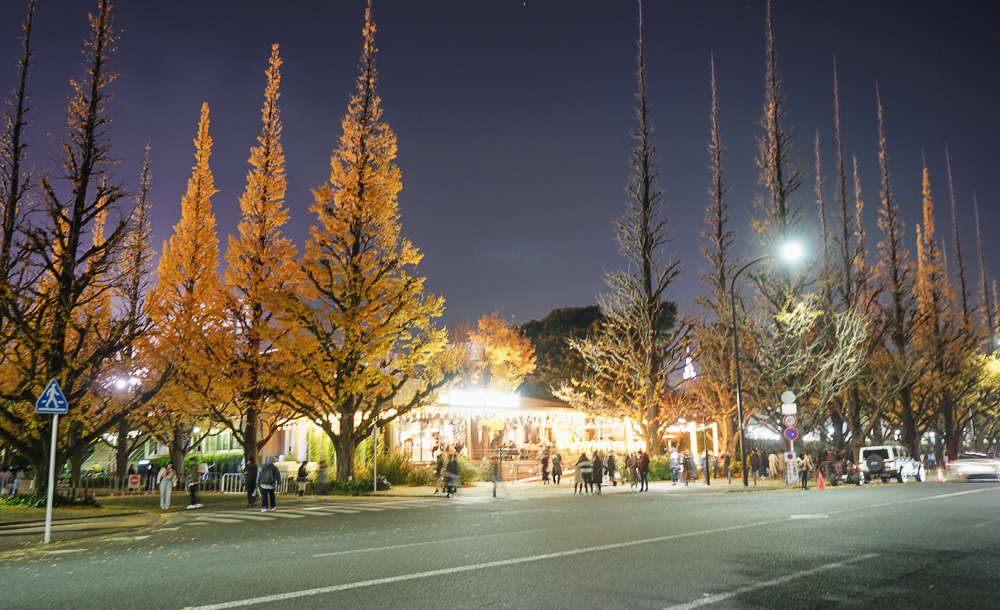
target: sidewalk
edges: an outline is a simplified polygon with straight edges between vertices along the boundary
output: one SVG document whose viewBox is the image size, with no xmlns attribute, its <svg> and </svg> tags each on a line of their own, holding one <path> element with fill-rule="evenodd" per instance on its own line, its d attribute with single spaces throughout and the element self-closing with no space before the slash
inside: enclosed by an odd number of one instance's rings
<svg viewBox="0 0 1000 610">
<path fill-rule="evenodd" d="M 52 541 L 62 542 L 96 536 L 130 532 L 164 523 L 176 515 L 247 509 L 245 496 L 241 494 L 206 493 L 200 496 L 204 506 L 196 511 L 186 511 L 187 496 L 175 497 L 172 508 L 167 511 L 159 510 L 157 494 L 99 497 L 104 512 L 100 514 L 87 514 L 91 509 L 61 509 L 52 521 Z M 17 510 L 13 507 L 0 507 L 0 552 L 28 548 L 41 548 L 44 532 L 45 509 Z M 743 488 L 741 479 L 736 478 L 730 484 L 714 478 L 709 486 L 703 480 L 686 486 L 681 483 L 675 485 L 668 481 L 650 482 L 650 493 L 664 494 L 711 493 L 739 493 L 796 489 L 780 481 L 761 481 L 754 487 L 752 480 L 748 488 Z M 389 490 L 358 496 L 332 496 L 326 500 L 309 495 L 301 505 L 292 494 L 279 495 L 279 507 L 310 506 L 331 502 L 367 502 L 393 498 L 440 498 L 447 501 L 443 494 L 436 494 L 433 486 L 397 486 Z M 570 496 L 574 495 L 572 478 L 568 477 L 560 484 L 543 484 L 538 481 L 504 482 L 498 489 L 498 497 L 519 499 Z M 492 496 L 493 487 L 491 483 L 481 482 L 459 488 L 457 496 L 472 498 Z M 615 486 L 602 486 L 602 495 L 639 493 L 626 484 Z M 20 517 L 15 521 L 9 521 L 11 512 Z"/>
</svg>

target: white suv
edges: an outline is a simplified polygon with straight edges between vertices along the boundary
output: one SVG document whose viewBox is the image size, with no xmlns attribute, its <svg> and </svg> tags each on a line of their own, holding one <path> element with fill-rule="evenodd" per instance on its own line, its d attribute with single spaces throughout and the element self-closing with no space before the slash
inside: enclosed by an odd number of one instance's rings
<svg viewBox="0 0 1000 610">
<path fill-rule="evenodd" d="M 926 474 L 924 466 L 910 456 L 908 449 L 898 445 L 882 445 L 878 446 L 866 446 L 861 449 L 859 461 L 861 470 L 866 474 L 869 479 L 879 478 L 886 483 L 890 478 L 894 478 L 901 483 L 905 483 L 909 477 L 914 477 L 918 481 L 924 481 Z"/>
</svg>

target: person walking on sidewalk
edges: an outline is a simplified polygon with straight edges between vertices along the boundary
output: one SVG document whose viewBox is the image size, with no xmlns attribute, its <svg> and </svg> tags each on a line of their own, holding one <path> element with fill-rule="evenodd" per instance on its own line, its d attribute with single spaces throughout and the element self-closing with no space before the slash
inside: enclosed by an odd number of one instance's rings
<svg viewBox="0 0 1000 610">
<path fill-rule="evenodd" d="M 247 462 L 243 472 L 244 483 L 248 502 L 248 507 L 254 507 L 257 490 L 257 484 L 258 468 L 255 462 L 255 459 L 251 457 Z"/>
<path fill-rule="evenodd" d="M 749 456 L 749 462 L 750 474 L 753 479 L 754 484 L 756 487 L 757 482 L 760 477 L 761 457 L 758 449 L 750 452 Z"/>
<path fill-rule="evenodd" d="M 171 492 L 175 482 L 176 474 L 171 463 L 168 463 L 163 469 L 158 472 L 156 482 L 159 488 L 160 494 L 160 506 L 161 510 L 165 510 L 169 509 L 171 502 Z"/>
<path fill-rule="evenodd" d="M 802 455 L 797 458 L 797 465 L 801 486 L 801 490 L 807 490 L 809 474 L 813 469 L 814 464 L 808 450 L 804 450 Z"/>
<path fill-rule="evenodd" d="M 640 478 L 640 491 L 648 491 L 648 475 L 650 467 L 650 459 L 648 454 L 643 450 L 639 459 L 638 467 Z"/>
<path fill-rule="evenodd" d="M 330 496 L 328 496 L 329 474 L 328 467 L 325 461 L 320 460 L 316 476 L 316 485 L 317 487 L 316 494 L 326 499 Z"/>
<path fill-rule="evenodd" d="M 268 457 L 264 466 L 259 469 L 257 482 L 260 489 L 262 507 L 261 512 L 267 512 L 270 506 L 270 511 L 274 511 L 276 507 L 276 501 L 275 492 L 282 479 L 279 471 L 273 462 L 273 457 Z"/>
<path fill-rule="evenodd" d="M 560 482 L 562 474 L 562 468 L 561 464 L 562 458 L 560 454 L 557 451 L 552 458 L 552 479 L 554 484 L 558 485 Z"/>
<path fill-rule="evenodd" d="M 299 467 L 297 472 L 298 494 L 298 498 L 302 501 L 307 485 L 307 477 L 306 462 L 302 462 Z"/>
<path fill-rule="evenodd" d="M 201 473 L 199 467 L 199 461 L 193 458 L 189 460 L 186 470 L 186 481 L 190 497 L 188 509 L 195 509 L 204 506 L 198 499 L 197 494 L 201 478 Z"/>
<path fill-rule="evenodd" d="M 604 471 L 604 464 L 600 455 L 600 453 L 595 451 L 593 460 L 592 461 L 592 469 L 593 467 L 591 478 L 592 482 L 591 491 L 597 494 L 601 494 L 601 488 Z M 593 491 L 596 487 L 596 492 Z"/>
<path fill-rule="evenodd" d="M 773 449 L 768 456 L 768 462 L 769 478 L 774 480 L 779 478 L 780 464 L 780 460 L 778 456 Z"/>
<path fill-rule="evenodd" d="M 593 464 L 587 457 L 586 453 L 582 453 L 575 465 L 574 474 L 574 494 L 579 493 L 583 494 L 587 492 L 593 468 Z"/>
</svg>

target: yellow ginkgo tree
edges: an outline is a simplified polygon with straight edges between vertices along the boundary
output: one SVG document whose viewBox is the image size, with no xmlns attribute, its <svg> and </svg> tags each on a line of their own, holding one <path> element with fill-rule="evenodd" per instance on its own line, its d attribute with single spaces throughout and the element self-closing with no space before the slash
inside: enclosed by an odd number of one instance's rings
<svg viewBox="0 0 1000 610">
<path fill-rule="evenodd" d="M 301 264 L 305 279 L 288 316 L 300 328 L 290 348 L 296 360 L 290 400 L 296 411 L 317 423 L 331 439 L 335 450 L 338 482 L 347 482 L 354 474 L 355 447 L 376 429 L 421 404 L 454 375 L 458 357 L 446 349 L 446 333 L 432 324 L 443 312 L 443 298 L 424 292 L 424 279 L 414 273 L 421 256 L 416 247 L 401 236 L 397 196 L 401 187 L 400 172 L 394 161 L 397 151 L 396 136 L 384 122 L 376 87 L 374 28 L 369 2 L 363 31 L 364 43 L 356 89 L 342 123 L 343 133 L 332 155 L 330 180 L 314 191 L 315 203 L 311 209 L 317 216 Z"/>
</svg>

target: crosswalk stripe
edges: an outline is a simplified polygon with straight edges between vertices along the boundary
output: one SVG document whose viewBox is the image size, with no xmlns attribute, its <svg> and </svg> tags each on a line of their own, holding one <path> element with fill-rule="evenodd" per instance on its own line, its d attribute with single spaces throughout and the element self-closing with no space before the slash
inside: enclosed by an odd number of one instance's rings
<svg viewBox="0 0 1000 610">
<path fill-rule="evenodd" d="M 204 516 L 200 516 L 196 519 L 203 522 L 224 523 L 238 523 L 243 522 L 239 519 L 229 518 L 224 517 Z"/>
<path fill-rule="evenodd" d="M 289 519 L 300 519 L 305 517 L 305 515 L 295 514 L 288 512 L 281 512 L 271 511 L 268 513 L 270 517 L 275 517 Z"/>
<path fill-rule="evenodd" d="M 307 510 L 317 513 L 329 513 L 352 514 L 356 514 L 362 512 L 360 511 L 346 508 L 334 507 L 312 507 L 302 509 Z"/>
<path fill-rule="evenodd" d="M 215 513 L 216 515 L 220 515 L 224 517 L 231 517 L 248 520 L 263 521 L 269 521 L 273 519 L 269 516 L 265 516 L 261 514 L 234 513 L 228 512 L 221 512 L 219 513 Z"/>
</svg>

